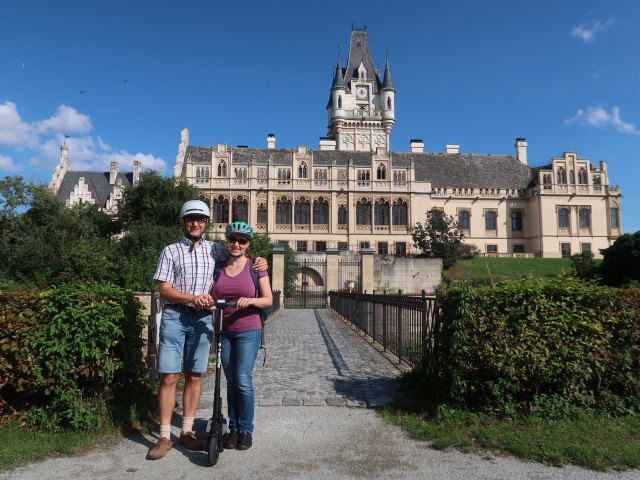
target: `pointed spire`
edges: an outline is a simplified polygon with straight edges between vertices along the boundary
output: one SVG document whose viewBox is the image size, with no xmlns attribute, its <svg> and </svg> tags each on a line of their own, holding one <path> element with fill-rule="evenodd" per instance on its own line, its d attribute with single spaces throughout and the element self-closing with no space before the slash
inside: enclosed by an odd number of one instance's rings
<svg viewBox="0 0 640 480">
<path fill-rule="evenodd" d="M 332 86 L 332 89 L 337 88 L 345 88 L 344 81 L 343 73 L 340 61 L 338 57 L 337 64 L 335 70 L 335 74 Z"/>
<path fill-rule="evenodd" d="M 391 76 L 391 74 L 389 66 L 388 58 L 387 57 L 386 62 L 386 63 L 383 82 L 382 89 L 385 90 L 393 90 L 395 93 L 395 88 L 392 81 Z"/>
</svg>

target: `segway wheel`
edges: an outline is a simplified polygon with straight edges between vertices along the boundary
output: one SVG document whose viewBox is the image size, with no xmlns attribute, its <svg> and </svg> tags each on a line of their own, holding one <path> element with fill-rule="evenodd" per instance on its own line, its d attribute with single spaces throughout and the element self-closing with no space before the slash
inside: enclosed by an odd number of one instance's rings
<svg viewBox="0 0 640 480">
<path fill-rule="evenodd" d="M 220 442 L 219 435 L 213 435 L 209 437 L 207 450 L 208 452 L 208 461 L 211 466 L 215 466 L 218 461 L 220 452 L 219 447 Z"/>
</svg>

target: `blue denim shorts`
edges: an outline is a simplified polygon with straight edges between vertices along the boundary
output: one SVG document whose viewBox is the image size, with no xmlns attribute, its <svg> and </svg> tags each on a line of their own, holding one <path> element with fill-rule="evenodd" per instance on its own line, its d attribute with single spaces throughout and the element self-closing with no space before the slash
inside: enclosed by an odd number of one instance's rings
<svg viewBox="0 0 640 480">
<path fill-rule="evenodd" d="M 185 371 L 196 373 L 203 373 L 207 371 L 210 348 L 213 336 L 212 321 L 212 314 L 208 309 L 199 312 L 188 310 L 177 310 L 165 305 L 162 315 L 159 338 L 159 348 L 157 366 L 157 373 L 181 373 L 183 358 Z"/>
</svg>

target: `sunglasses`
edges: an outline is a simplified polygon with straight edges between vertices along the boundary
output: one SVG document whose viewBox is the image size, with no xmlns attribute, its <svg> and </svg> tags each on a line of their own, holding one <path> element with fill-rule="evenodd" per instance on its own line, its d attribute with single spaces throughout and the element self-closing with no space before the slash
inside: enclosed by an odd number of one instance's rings
<svg viewBox="0 0 640 480">
<path fill-rule="evenodd" d="M 191 222 L 205 223 L 207 222 L 207 218 L 205 217 L 199 217 L 187 216 L 183 218 L 186 222 L 193 223 Z"/>
<path fill-rule="evenodd" d="M 248 240 L 243 238 L 229 237 L 227 237 L 227 243 L 232 244 L 237 243 L 240 245 L 246 245 L 248 242 Z"/>
</svg>

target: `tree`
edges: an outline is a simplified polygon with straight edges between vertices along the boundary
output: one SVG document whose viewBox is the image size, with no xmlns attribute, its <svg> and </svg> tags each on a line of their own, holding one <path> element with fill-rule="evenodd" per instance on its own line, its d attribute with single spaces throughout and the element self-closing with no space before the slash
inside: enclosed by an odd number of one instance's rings
<svg viewBox="0 0 640 480">
<path fill-rule="evenodd" d="M 458 258 L 458 250 L 463 243 L 463 232 L 459 229 L 458 224 L 454 217 L 446 214 L 440 210 L 432 209 L 427 212 L 427 218 L 425 224 L 418 222 L 408 231 L 412 236 L 414 243 L 422 252 L 418 257 L 437 258 L 442 258 L 443 262 L 443 267 L 445 270 L 454 265 Z"/>
<path fill-rule="evenodd" d="M 134 186 L 125 190 L 118 206 L 118 217 L 126 231 L 133 225 L 160 225 L 171 227 L 179 225 L 179 210 L 186 201 L 196 199 L 206 200 L 202 198 L 199 189 L 189 184 L 185 178 L 178 179 L 174 177 L 163 177 L 155 171 L 146 171 L 141 174 L 139 182 Z"/>
<path fill-rule="evenodd" d="M 12 218 L 17 214 L 18 210 L 29 206 L 33 200 L 36 190 L 44 188 L 36 186 L 32 183 L 26 183 L 21 176 L 7 176 L 0 180 L 0 219 Z"/>
<path fill-rule="evenodd" d="M 253 255 L 262 257 L 267 259 L 269 264 L 269 270 L 271 273 L 273 266 L 273 248 L 281 246 L 271 240 L 268 234 L 256 234 L 251 243 L 250 251 Z M 285 266 L 284 277 L 283 281 L 284 285 L 285 294 L 295 289 L 295 283 L 299 270 L 298 264 L 295 260 L 295 253 L 289 246 L 285 246 L 284 262 Z"/>
<path fill-rule="evenodd" d="M 6 221 L 0 245 L 0 275 L 5 282 L 13 282 L 25 287 L 66 283 L 77 281 L 82 282 L 90 280 L 103 281 L 112 279 L 114 269 L 109 257 L 110 237 L 113 225 L 109 215 L 99 211 L 95 205 L 83 204 L 67 208 L 61 200 L 44 188 L 35 188 L 29 210 Z"/>
<path fill-rule="evenodd" d="M 604 282 L 609 285 L 616 286 L 620 286 L 630 282 L 640 280 L 640 230 L 632 234 L 625 234 L 620 236 L 609 248 L 599 250 L 603 256 L 603 261 L 601 267 L 601 271 Z"/>
</svg>

